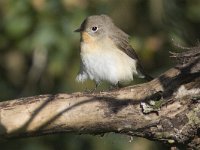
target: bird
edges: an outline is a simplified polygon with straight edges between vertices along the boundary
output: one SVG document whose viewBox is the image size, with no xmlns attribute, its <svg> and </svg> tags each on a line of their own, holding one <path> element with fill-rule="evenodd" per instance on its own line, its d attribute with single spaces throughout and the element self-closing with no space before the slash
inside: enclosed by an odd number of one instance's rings
<svg viewBox="0 0 200 150">
<path fill-rule="evenodd" d="M 105 81 L 109 83 L 113 86 L 120 87 L 121 83 L 126 82 L 131 82 L 134 78 L 136 76 L 140 78 L 144 78 L 149 81 L 153 79 L 152 77 L 147 74 L 144 70 L 136 53 L 130 44 L 129 39 L 129 35 L 127 34 L 114 24 L 113 20 L 107 15 L 103 14 L 97 15 L 88 16 L 82 23 L 79 28 L 73 32 L 79 32 L 81 36 L 80 43 L 80 55 L 81 59 L 80 64 L 80 70 L 76 77 L 76 81 L 80 82 L 84 82 L 88 79 L 95 81 L 95 90 L 101 82 Z"/>
</svg>

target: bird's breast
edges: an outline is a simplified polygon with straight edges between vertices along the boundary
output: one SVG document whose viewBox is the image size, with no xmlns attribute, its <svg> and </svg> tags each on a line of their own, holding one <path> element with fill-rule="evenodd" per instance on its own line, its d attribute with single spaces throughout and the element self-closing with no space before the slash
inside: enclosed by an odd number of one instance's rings
<svg viewBox="0 0 200 150">
<path fill-rule="evenodd" d="M 105 80 L 111 83 L 115 84 L 119 81 L 126 80 L 132 80 L 133 78 L 133 73 L 135 69 L 136 62 L 127 55 L 121 51 L 116 49 L 116 48 L 111 45 L 110 46 L 105 44 L 100 45 L 92 43 L 88 44 L 89 43 L 82 42 L 81 47 L 81 57 L 83 65 L 84 65 L 85 71 L 89 75 L 90 79 L 98 81 Z"/>
</svg>

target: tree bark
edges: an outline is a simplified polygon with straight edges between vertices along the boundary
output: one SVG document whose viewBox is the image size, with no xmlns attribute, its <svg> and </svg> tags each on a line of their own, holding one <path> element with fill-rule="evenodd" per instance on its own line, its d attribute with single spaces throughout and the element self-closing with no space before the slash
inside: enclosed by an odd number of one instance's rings
<svg viewBox="0 0 200 150">
<path fill-rule="evenodd" d="M 181 147 L 193 149 L 200 149 L 200 139 L 199 135 L 200 129 L 200 59 L 199 55 L 195 56 L 194 58 L 186 63 L 182 64 L 170 69 L 163 74 L 151 81 L 147 83 L 131 86 L 116 90 L 106 92 L 94 93 L 80 93 L 49 95 L 42 95 L 6 101 L 0 103 L 0 138 L 3 139 L 22 137 L 28 136 L 28 137 L 65 132 L 65 133 L 70 132 L 78 134 L 102 134 L 110 132 L 125 134 L 132 136 L 138 136 L 153 140 L 160 141 L 171 146 Z M 173 53 L 173 57 L 181 57 Z"/>
</svg>

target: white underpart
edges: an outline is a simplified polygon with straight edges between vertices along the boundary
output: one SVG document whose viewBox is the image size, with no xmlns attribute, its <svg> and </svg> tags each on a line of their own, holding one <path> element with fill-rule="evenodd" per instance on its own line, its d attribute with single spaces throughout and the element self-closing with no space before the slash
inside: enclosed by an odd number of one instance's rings
<svg viewBox="0 0 200 150">
<path fill-rule="evenodd" d="M 177 92 L 176 94 L 176 98 L 181 98 L 185 96 L 190 95 L 200 94 L 200 88 L 196 88 L 188 90 L 186 89 L 184 85 L 180 86 L 180 87 Z"/>
<path fill-rule="evenodd" d="M 76 79 L 76 81 L 81 82 L 83 82 L 88 79 L 88 77 L 87 73 L 85 73 L 82 69 L 77 76 Z"/>
<path fill-rule="evenodd" d="M 82 47 L 81 55 L 82 65 L 80 72 L 77 77 L 77 81 L 83 82 L 84 81 L 89 77 L 89 79 L 94 80 L 98 83 L 98 82 L 103 81 L 107 81 L 112 84 L 116 84 L 120 81 L 129 81 L 133 80 L 133 74 L 137 75 L 138 74 L 136 70 L 136 62 L 135 60 L 131 58 L 123 52 L 119 50 L 113 50 L 112 46 L 103 45 L 104 49 L 98 49 L 88 50 L 88 48 L 87 44 L 83 44 Z"/>
</svg>

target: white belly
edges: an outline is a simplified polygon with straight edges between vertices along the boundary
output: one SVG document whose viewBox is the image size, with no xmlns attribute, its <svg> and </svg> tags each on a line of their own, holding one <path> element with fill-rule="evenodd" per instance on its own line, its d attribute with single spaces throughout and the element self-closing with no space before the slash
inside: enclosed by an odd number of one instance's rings
<svg viewBox="0 0 200 150">
<path fill-rule="evenodd" d="M 98 51 L 87 53 L 81 53 L 81 57 L 84 71 L 86 72 L 91 80 L 95 80 L 97 82 L 103 81 L 107 81 L 112 84 L 116 85 L 118 82 L 123 81 L 128 81 L 133 80 L 133 74 L 137 74 L 136 67 L 136 61 L 131 58 L 120 50 L 117 50 L 113 52 L 112 50 L 107 50 L 105 51 Z"/>
</svg>

